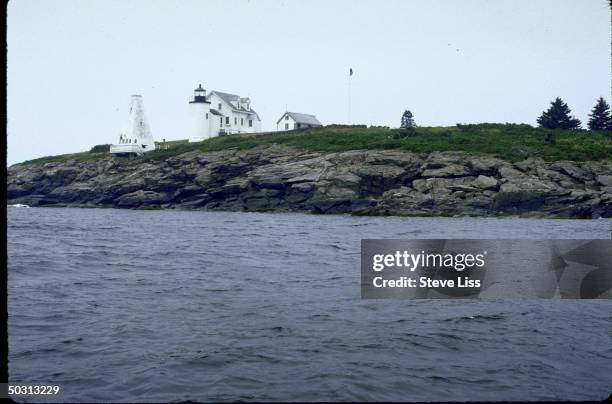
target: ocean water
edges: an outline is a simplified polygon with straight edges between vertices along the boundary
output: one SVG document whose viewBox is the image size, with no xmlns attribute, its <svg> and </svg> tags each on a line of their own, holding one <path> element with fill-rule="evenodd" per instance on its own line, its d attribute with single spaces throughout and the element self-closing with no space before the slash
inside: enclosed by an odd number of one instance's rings
<svg viewBox="0 0 612 404">
<path fill-rule="evenodd" d="M 510 300 L 360 300 L 360 239 L 374 238 L 610 238 L 612 220 L 477 219 L 473 218 L 395 218 L 243 213 L 93 209 L 8 208 L 9 373 L 11 383 L 54 383 L 62 385 L 65 393 L 54 401 L 356 401 L 532 400 L 603 399 L 612 392 L 612 301 Z"/>
</svg>

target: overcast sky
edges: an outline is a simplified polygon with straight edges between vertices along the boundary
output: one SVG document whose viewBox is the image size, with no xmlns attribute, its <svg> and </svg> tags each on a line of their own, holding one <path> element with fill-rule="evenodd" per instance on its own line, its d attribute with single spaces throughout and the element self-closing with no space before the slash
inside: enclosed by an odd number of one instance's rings
<svg viewBox="0 0 612 404">
<path fill-rule="evenodd" d="M 12 0 L 8 5 L 8 164 L 42 156 L 89 150 L 93 145 L 116 142 L 133 93 L 142 94 L 154 138 L 180 139 L 187 138 L 188 100 L 199 82 L 206 88 L 249 96 L 262 119 L 264 130 L 272 130 L 284 110 L 316 114 L 323 124 L 348 122 L 348 70 L 354 68 L 351 84 L 351 122 L 398 127 L 403 110 L 410 109 L 421 126 L 485 122 L 519 122 L 532 124 L 553 98 L 560 95 L 583 123 L 599 95 L 610 101 L 610 14 L 607 0 L 543 0 L 351 1 L 237 0 L 233 1 L 69 0 Z"/>
</svg>

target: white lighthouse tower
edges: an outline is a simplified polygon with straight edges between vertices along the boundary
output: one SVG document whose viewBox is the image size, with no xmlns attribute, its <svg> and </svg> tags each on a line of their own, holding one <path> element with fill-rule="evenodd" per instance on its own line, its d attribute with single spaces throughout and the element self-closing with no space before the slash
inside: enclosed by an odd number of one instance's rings
<svg viewBox="0 0 612 404">
<path fill-rule="evenodd" d="M 210 111 L 210 102 L 206 96 L 206 90 L 202 88 L 202 84 L 199 84 L 198 88 L 195 89 L 193 98 L 189 101 L 190 107 L 190 123 L 189 142 L 199 142 L 211 137 L 210 122 L 211 122 Z"/>
<path fill-rule="evenodd" d="M 111 145 L 110 152 L 116 154 L 127 154 L 134 153 L 139 155 L 151 151 L 155 150 L 155 143 L 151 133 L 150 127 L 144 111 L 144 107 L 141 95 L 132 95 L 129 112 L 127 117 L 121 130 L 118 143 Z"/>
</svg>

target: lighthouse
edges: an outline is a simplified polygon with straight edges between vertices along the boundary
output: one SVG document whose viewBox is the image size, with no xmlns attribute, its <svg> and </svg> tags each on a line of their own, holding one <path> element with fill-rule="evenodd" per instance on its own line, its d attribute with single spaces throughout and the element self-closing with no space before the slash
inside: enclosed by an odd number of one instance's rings
<svg viewBox="0 0 612 404">
<path fill-rule="evenodd" d="M 136 154 L 140 155 L 147 152 L 155 150 L 155 143 L 153 139 L 148 121 L 145 114 L 143 102 L 141 95 L 132 95 L 128 114 L 120 133 L 118 142 L 110 146 L 110 152 L 116 154 Z"/>
<path fill-rule="evenodd" d="M 205 90 L 200 83 L 199 85 L 194 91 L 194 95 L 190 100 L 190 121 L 189 142 L 199 142 L 211 137 L 211 133 L 210 128 L 211 124 L 210 109 L 210 102 L 207 98 Z"/>
</svg>

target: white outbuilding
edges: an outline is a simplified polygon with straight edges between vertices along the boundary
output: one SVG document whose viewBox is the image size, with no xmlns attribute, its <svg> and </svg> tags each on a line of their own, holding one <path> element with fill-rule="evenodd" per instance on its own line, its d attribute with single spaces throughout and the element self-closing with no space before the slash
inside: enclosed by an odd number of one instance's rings
<svg viewBox="0 0 612 404">
<path fill-rule="evenodd" d="M 315 115 L 292 112 L 285 112 L 280 118 L 277 122 L 277 131 L 284 131 L 317 127 L 321 127 L 322 125 L 316 117 Z"/>
<path fill-rule="evenodd" d="M 129 112 L 120 133 L 118 142 L 110 146 L 110 153 L 117 154 L 141 154 L 155 150 L 155 143 L 153 139 L 148 121 L 145 114 L 143 102 L 141 95 L 132 95 Z"/>
<path fill-rule="evenodd" d="M 201 84 L 194 91 L 194 95 L 189 102 L 190 106 L 190 123 L 189 142 L 198 142 L 209 138 L 227 134 L 242 133 L 254 133 L 261 132 L 261 120 L 256 111 L 251 108 L 251 102 L 250 98 L 228 93 L 213 90 L 207 95 L 205 90 Z"/>
</svg>

